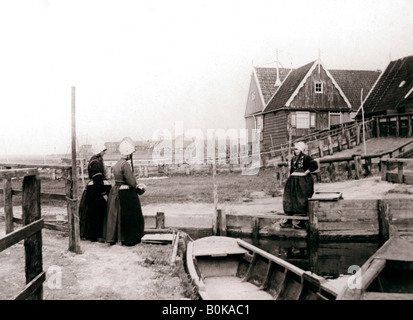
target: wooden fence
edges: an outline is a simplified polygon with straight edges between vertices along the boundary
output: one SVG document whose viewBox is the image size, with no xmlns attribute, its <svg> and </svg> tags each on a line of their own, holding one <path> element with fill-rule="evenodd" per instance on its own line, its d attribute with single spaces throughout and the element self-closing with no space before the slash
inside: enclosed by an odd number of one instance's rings
<svg viewBox="0 0 413 320">
<path fill-rule="evenodd" d="M 72 167 L 67 165 L 52 165 L 5 163 L 0 163 L 0 167 L 4 167 L 17 170 L 20 168 L 27 168 L 22 170 L 34 170 L 39 177 L 38 168 L 49 169 L 53 169 L 62 170 L 63 176 L 65 183 L 65 194 L 49 193 L 40 192 L 39 197 L 43 199 L 47 198 L 50 199 L 64 200 L 67 204 L 67 213 L 69 237 L 69 250 L 73 252 L 80 253 L 80 237 L 78 223 L 79 225 L 78 208 L 78 199 L 73 196 L 76 194 L 73 189 L 72 172 Z M 3 188 L 0 192 L 4 194 L 4 206 L 6 226 L 6 230 L 11 231 L 13 230 L 13 221 L 19 221 L 13 217 L 13 213 L 12 196 L 18 194 L 22 193 L 22 191 L 12 189 L 11 178 L 13 177 L 9 176 L 3 177 L 4 184 Z M 46 223 L 45 227 L 53 229 L 60 229 L 58 225 L 51 223 Z"/>
<path fill-rule="evenodd" d="M 400 137 L 402 136 L 409 137 L 413 135 L 412 129 L 413 125 L 413 113 L 408 113 L 404 114 L 388 115 L 376 116 L 372 118 L 375 123 L 375 137 L 384 137 L 391 136 Z"/>
<path fill-rule="evenodd" d="M 411 185 L 413 184 L 413 159 L 405 159 L 400 158 L 396 159 L 381 159 L 381 169 L 382 167 L 381 174 L 382 180 L 395 183 L 403 183 Z M 397 173 L 390 172 L 396 168 L 397 168 Z M 406 167 L 410 168 L 410 172 L 406 172 Z"/>
<path fill-rule="evenodd" d="M 391 224 L 397 228 L 400 236 L 413 239 L 413 216 L 411 208 L 413 208 L 413 199 L 404 198 L 390 199 L 354 199 L 322 200 L 318 199 L 309 200 L 309 215 L 304 217 L 269 214 L 260 215 L 252 214 L 226 214 L 222 212 L 218 217 L 220 234 L 236 237 L 248 236 L 254 239 L 262 237 L 297 239 L 307 239 L 313 243 L 337 241 L 377 241 L 383 244 L 389 237 Z M 308 221 L 308 228 L 298 230 L 290 228 L 280 228 L 279 221 L 288 218 Z"/>
<path fill-rule="evenodd" d="M 42 236 L 41 231 L 43 227 L 43 220 L 41 216 L 40 193 L 40 181 L 37 170 L 33 169 L 23 169 L 9 170 L 0 170 L 0 178 L 8 180 L 14 177 L 23 177 L 22 200 L 22 209 L 23 211 L 22 218 L 24 226 L 16 231 L 8 224 L 13 221 L 13 217 L 9 215 L 11 211 L 7 211 L 6 216 L 7 226 L 6 235 L 0 239 L 0 252 L 19 242 L 24 239 L 25 256 L 26 287 L 14 298 L 17 300 L 23 300 L 27 299 L 34 300 L 43 300 L 43 283 L 46 277 L 43 270 L 42 253 Z"/>
<path fill-rule="evenodd" d="M 314 175 L 316 180 L 320 182 L 333 182 L 338 180 L 357 179 L 368 176 L 372 174 L 383 174 L 382 163 L 398 161 L 408 163 L 408 159 L 402 160 L 388 160 L 403 154 L 408 147 L 413 147 L 413 139 L 396 148 L 379 154 L 354 155 L 350 156 L 317 158 L 315 159 L 319 165 L 319 170 Z M 281 162 L 277 164 L 277 176 L 281 183 L 287 179 L 289 175 L 287 162 Z"/>
</svg>

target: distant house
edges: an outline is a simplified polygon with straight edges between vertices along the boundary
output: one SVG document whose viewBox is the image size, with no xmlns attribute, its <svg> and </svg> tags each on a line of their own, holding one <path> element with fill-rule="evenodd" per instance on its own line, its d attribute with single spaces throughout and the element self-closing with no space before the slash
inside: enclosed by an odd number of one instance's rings
<svg viewBox="0 0 413 320">
<path fill-rule="evenodd" d="M 395 61 L 391 61 L 385 70 L 381 75 L 367 96 L 363 103 L 364 114 L 366 118 L 372 118 L 373 116 L 384 115 L 405 115 L 409 113 L 413 113 L 413 56 L 408 56 Z M 361 109 L 357 115 L 357 119 L 362 116 Z"/>
<path fill-rule="evenodd" d="M 263 117 L 262 113 L 270 99 L 287 76 L 291 69 L 270 67 L 272 68 L 253 67 L 245 112 L 244 116 L 246 124 L 246 128 L 250 134 L 252 129 L 256 129 L 263 130 Z M 251 141 L 251 135 L 249 135 L 249 141 Z"/>
<path fill-rule="evenodd" d="M 328 129 L 333 125 L 351 121 L 361 102 L 361 92 L 368 92 L 381 73 L 377 71 L 351 70 L 328 70 L 319 59 L 296 69 L 289 70 L 279 87 L 275 89 L 273 94 L 269 100 L 262 99 L 263 95 L 258 97 L 266 104 L 262 111 L 258 111 L 261 105 L 257 103 L 256 109 L 252 108 L 251 104 L 245 115 L 247 121 L 247 116 L 257 119 L 262 119 L 262 137 L 261 150 L 267 150 L 278 147 L 283 144 L 288 142 L 290 134 L 292 140 L 322 129 Z M 255 83 L 250 85 L 250 96 L 253 91 Z M 256 91 L 260 92 L 259 86 Z M 256 84 L 261 84 L 257 80 Z M 247 128 L 252 126 L 247 124 Z M 257 124 L 256 128 L 261 128 Z"/>
</svg>

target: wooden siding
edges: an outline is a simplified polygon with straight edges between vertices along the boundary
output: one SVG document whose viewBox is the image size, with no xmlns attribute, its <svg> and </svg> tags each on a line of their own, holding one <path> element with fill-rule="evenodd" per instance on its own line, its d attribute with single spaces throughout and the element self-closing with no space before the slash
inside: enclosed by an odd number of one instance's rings
<svg viewBox="0 0 413 320">
<path fill-rule="evenodd" d="M 347 110 L 349 113 L 350 109 L 344 99 L 340 94 L 338 90 L 335 86 L 331 78 L 327 74 L 321 65 L 319 74 L 318 67 L 316 67 L 303 86 L 290 104 L 290 108 L 302 110 L 319 110 L 342 111 Z M 315 82 L 323 82 L 323 93 L 315 93 L 314 88 Z"/>
<path fill-rule="evenodd" d="M 263 111 L 264 106 L 263 103 L 257 83 L 254 74 L 253 75 L 252 73 L 251 78 L 250 86 L 247 99 L 247 103 L 244 116 L 246 117 L 259 112 Z M 254 100 L 253 98 L 254 95 Z"/>
<path fill-rule="evenodd" d="M 288 121 L 287 115 L 287 111 L 281 109 L 280 111 L 264 114 L 263 136 L 264 142 L 264 148 L 268 149 L 273 146 L 277 146 L 288 141 L 288 136 L 287 125 Z"/>
</svg>

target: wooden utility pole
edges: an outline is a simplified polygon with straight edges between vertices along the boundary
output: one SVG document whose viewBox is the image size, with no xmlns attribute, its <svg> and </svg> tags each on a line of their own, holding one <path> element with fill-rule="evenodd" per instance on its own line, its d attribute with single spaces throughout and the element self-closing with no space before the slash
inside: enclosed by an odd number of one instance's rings
<svg viewBox="0 0 413 320">
<path fill-rule="evenodd" d="M 76 123 L 75 100 L 75 87 L 71 87 L 71 133 L 72 161 L 71 180 L 70 209 L 68 213 L 69 239 L 69 251 L 77 253 L 81 253 L 80 246 L 80 231 L 78 209 L 77 183 L 76 146 Z"/>
<path fill-rule="evenodd" d="M 216 156 L 214 156 L 213 169 L 213 189 L 214 203 L 213 222 L 213 235 L 217 235 L 218 219 L 218 195 L 217 191 L 216 174 Z"/>
</svg>

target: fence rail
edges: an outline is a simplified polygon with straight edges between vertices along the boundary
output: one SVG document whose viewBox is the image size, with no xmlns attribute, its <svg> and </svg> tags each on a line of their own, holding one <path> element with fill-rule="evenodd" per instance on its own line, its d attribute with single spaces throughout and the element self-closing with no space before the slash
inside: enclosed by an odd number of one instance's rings
<svg viewBox="0 0 413 320">
<path fill-rule="evenodd" d="M 7 225 L 9 223 L 13 224 L 13 219 L 12 210 L 5 210 L 6 220 L 6 235 L 0 239 L 0 252 L 23 240 L 25 249 L 25 263 L 26 283 L 25 287 L 14 299 L 28 299 L 41 300 L 43 297 L 43 287 L 42 285 L 45 280 L 45 272 L 43 271 L 42 254 L 42 236 L 41 231 L 44 226 L 44 222 L 41 216 L 40 197 L 40 182 L 37 170 L 31 169 L 6 169 L 0 171 L 0 179 L 5 179 L 8 181 L 15 176 L 23 177 L 22 198 L 22 217 L 23 227 L 13 232 L 13 226 Z"/>
</svg>

